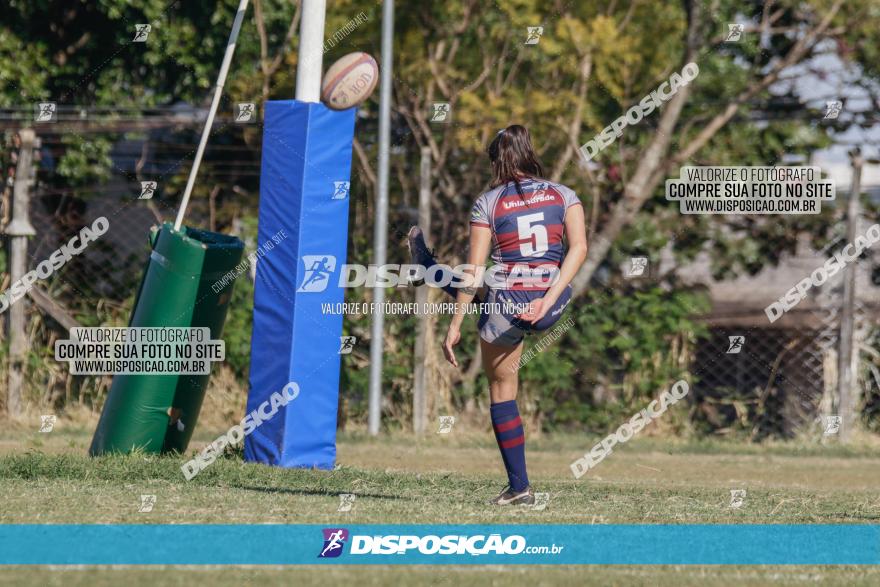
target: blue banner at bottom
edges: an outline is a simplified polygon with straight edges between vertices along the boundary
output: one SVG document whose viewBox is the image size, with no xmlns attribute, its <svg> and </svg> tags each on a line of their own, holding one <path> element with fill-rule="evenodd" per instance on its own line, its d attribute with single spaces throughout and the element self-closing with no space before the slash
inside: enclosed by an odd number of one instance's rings
<svg viewBox="0 0 880 587">
<path fill-rule="evenodd" d="M 53 565 L 167 564 L 256 565 L 344 564 L 553 564 L 800 565 L 872 565 L 880 563 L 880 525 L 341 525 L 332 527 L 319 525 L 0 525 L 0 564 Z"/>
</svg>

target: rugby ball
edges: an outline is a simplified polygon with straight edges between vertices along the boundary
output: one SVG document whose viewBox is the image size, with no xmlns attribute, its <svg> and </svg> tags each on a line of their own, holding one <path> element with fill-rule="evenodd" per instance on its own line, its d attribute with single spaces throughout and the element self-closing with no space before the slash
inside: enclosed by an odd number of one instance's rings
<svg viewBox="0 0 880 587">
<path fill-rule="evenodd" d="M 374 58 L 365 52 L 355 52 L 344 56 L 337 61 L 327 70 L 322 83 L 321 99 L 325 105 L 334 110 L 344 110 L 359 105 L 371 95 L 377 85 L 379 74 L 378 66 Z"/>
</svg>

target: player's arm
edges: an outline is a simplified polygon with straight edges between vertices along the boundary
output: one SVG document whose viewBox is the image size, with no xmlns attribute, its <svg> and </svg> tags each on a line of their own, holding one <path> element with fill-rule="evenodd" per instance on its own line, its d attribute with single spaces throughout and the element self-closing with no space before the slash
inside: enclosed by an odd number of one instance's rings
<svg viewBox="0 0 880 587">
<path fill-rule="evenodd" d="M 568 243 L 568 250 L 559 271 L 559 278 L 547 291 L 543 297 L 531 304 L 528 310 L 519 315 L 521 319 L 531 322 L 535 322 L 543 318 L 546 313 L 556 302 L 565 289 L 569 285 L 586 258 L 588 249 L 586 234 L 583 205 L 571 205 L 566 212 L 564 223 L 565 237 Z"/>
<path fill-rule="evenodd" d="M 586 233 L 584 209 L 582 205 L 572 205 L 566 211 L 564 223 L 565 235 L 568 248 L 559 272 L 559 280 L 549 289 L 543 298 L 548 301 L 548 306 L 553 304 L 571 282 L 586 259 L 588 248 Z"/>
<path fill-rule="evenodd" d="M 452 365 L 459 367 L 453 349 L 460 340 L 460 328 L 464 318 L 465 309 L 473 300 L 485 270 L 485 263 L 491 247 L 491 230 L 488 226 L 476 225 L 472 224 L 470 228 L 470 242 L 468 260 L 468 264 L 464 271 L 464 279 L 469 282 L 467 287 L 458 288 L 456 302 L 456 310 L 452 318 L 443 347 L 445 357 Z"/>
</svg>

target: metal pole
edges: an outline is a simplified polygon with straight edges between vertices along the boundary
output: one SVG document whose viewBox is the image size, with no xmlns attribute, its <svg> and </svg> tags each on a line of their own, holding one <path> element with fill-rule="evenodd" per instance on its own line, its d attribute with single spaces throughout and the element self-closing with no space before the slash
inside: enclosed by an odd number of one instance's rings
<svg viewBox="0 0 880 587">
<path fill-rule="evenodd" d="M 320 100 L 326 5 L 326 0 L 303 0 L 296 82 L 295 99 L 304 102 L 316 102 Z"/>
<path fill-rule="evenodd" d="M 174 225 L 174 231 L 179 231 L 184 218 L 195 180 L 205 149 L 220 100 L 242 23 L 249 0 L 241 0 L 234 22 L 216 84 L 215 91 L 194 161 L 190 172 L 185 190 Z"/>
<path fill-rule="evenodd" d="M 854 308 L 856 297 L 856 264 L 855 260 L 845 266 L 843 279 L 844 285 L 840 326 L 840 344 L 838 360 L 838 387 L 840 422 L 840 442 L 849 442 L 855 423 L 854 411 L 855 395 L 854 391 L 855 375 L 853 371 L 854 342 Z M 860 152 L 857 148 L 851 154 L 853 174 L 847 209 L 847 243 L 854 243 L 857 234 L 860 211 L 860 185 L 863 160 Z"/>
<path fill-rule="evenodd" d="M 387 256 L 388 179 L 389 174 L 390 122 L 394 5 L 392 0 L 384 0 L 383 11 L 380 86 L 379 133 L 379 156 L 376 213 L 374 232 L 375 261 L 377 265 L 385 265 Z M 383 288 L 377 287 L 373 289 L 376 308 L 373 317 L 371 332 L 368 430 L 371 435 L 377 435 L 379 431 L 381 413 L 381 388 L 383 353 L 384 304 L 385 292 Z"/>
<path fill-rule="evenodd" d="M 10 237 L 10 283 L 17 283 L 27 271 L 27 238 L 35 235 L 35 231 L 29 221 L 29 206 L 30 188 L 33 182 L 33 152 L 39 143 L 32 129 L 22 129 L 19 133 L 20 142 L 13 194 L 12 220 L 3 231 Z M 10 356 L 8 376 L 7 415 L 11 418 L 20 416 L 22 412 L 23 362 L 28 348 L 26 329 L 25 305 L 21 299 L 16 303 L 10 302 L 9 313 L 9 332 Z"/>
<path fill-rule="evenodd" d="M 428 314 L 421 316 L 418 322 L 414 352 L 413 414 L 413 431 L 419 435 L 424 434 L 426 426 L 427 409 L 426 394 L 426 378 L 427 372 L 425 363 L 432 323 Z M 430 243 L 431 208 L 430 198 L 431 149 L 426 146 L 421 148 L 420 181 L 418 216 L 418 224 L 423 231 L 426 238 Z M 415 301 L 418 307 L 423 307 L 428 301 L 429 288 L 425 285 L 416 289 Z"/>
</svg>

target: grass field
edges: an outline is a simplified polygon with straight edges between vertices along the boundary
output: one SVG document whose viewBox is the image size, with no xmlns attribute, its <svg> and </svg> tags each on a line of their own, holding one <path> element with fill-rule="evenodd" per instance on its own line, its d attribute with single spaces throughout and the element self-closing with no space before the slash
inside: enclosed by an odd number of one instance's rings
<svg viewBox="0 0 880 587">
<path fill-rule="evenodd" d="M 421 441 L 402 435 L 374 439 L 359 435 L 343 435 L 339 442 L 339 467 L 333 471 L 284 470 L 242 463 L 234 458 L 221 459 L 188 483 L 179 471 L 183 458 L 136 455 L 91 459 L 85 456 L 92 428 L 61 423 L 49 434 L 7 429 L 0 438 L 0 523 L 315 523 L 331 525 L 373 523 L 549 523 L 877 523 L 880 518 L 880 461 L 873 446 L 844 447 L 800 444 L 756 445 L 670 442 L 644 438 L 620 447 L 585 478 L 574 480 L 567 465 L 595 440 L 570 436 L 537 438 L 528 445 L 530 475 L 537 491 L 550 493 L 550 501 L 545 511 L 486 507 L 483 503 L 505 484 L 497 451 L 489 434 L 436 435 Z M 0 572 L 0 583 L 116 585 L 124 579 L 128 585 L 156 584 L 158 572 L 164 585 L 200 581 L 223 584 L 288 581 L 292 572 L 304 584 L 356 579 L 359 584 L 503 584 L 516 583 L 625 585 L 648 583 L 665 585 L 742 584 L 877 584 L 880 571 L 859 567 L 515 567 L 321 568 L 170 568 L 151 571 L 145 568 L 52 570 L 17 567 Z M 351 512 L 337 512 L 340 492 L 358 496 Z M 746 489 L 745 503 L 739 509 L 729 507 L 731 489 Z M 138 513 L 142 493 L 157 496 L 153 512 Z M 220 432 L 200 430 L 191 448 L 199 448 Z"/>
</svg>

